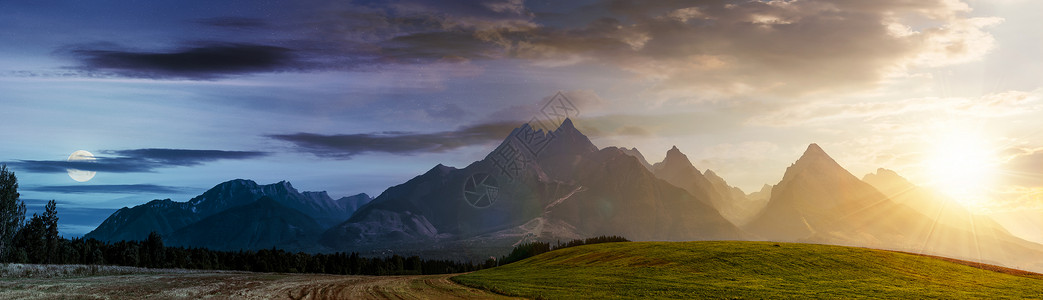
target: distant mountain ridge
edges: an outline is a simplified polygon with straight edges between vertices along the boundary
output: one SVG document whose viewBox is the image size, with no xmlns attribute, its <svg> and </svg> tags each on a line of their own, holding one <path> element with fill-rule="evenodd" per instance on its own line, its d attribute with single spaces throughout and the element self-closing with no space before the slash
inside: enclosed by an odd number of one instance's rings
<svg viewBox="0 0 1043 300">
<path fill-rule="evenodd" d="M 1043 246 L 1013 236 L 996 223 L 982 216 L 973 216 L 958 206 L 918 188 L 891 171 L 884 170 L 867 177 L 875 186 L 859 179 L 843 168 L 816 144 L 811 144 L 799 160 L 788 168 L 782 180 L 772 188 L 769 202 L 760 214 L 743 228 L 763 239 L 778 241 L 835 244 L 897 250 L 930 254 L 1043 271 Z"/>
<path fill-rule="evenodd" d="M 724 217 L 735 224 L 744 224 L 752 219 L 766 204 L 768 200 L 751 199 L 739 188 L 731 186 L 713 171 L 708 169 L 704 172 L 699 171 L 691 162 L 688 157 L 674 145 L 667 153 L 664 160 L 649 167 L 658 178 L 665 180 L 671 184 L 684 189 L 693 195 L 697 195 L 702 199 L 706 199 L 708 204 L 715 208 Z"/>
<path fill-rule="evenodd" d="M 260 185 L 251 180 L 237 179 L 219 184 L 200 195 L 185 202 L 177 202 L 169 200 L 156 200 L 130 208 L 125 207 L 112 214 L 95 229 L 83 237 L 105 241 L 142 240 L 153 230 L 163 236 L 169 236 L 180 231 L 178 238 L 170 241 L 174 245 L 221 248 L 213 243 L 205 242 L 205 234 L 197 234 L 185 231 L 185 228 L 197 228 L 202 232 L 210 228 L 189 226 L 213 216 L 218 215 L 233 209 L 253 204 L 263 197 L 267 197 L 271 202 L 287 209 L 288 214 L 299 213 L 308 219 L 307 224 L 314 223 L 318 225 L 311 230 L 320 230 L 347 219 L 357 208 L 370 200 L 369 195 L 359 194 L 335 200 L 330 198 L 326 192 L 298 192 L 289 182 L 283 181 L 274 184 Z M 247 224 L 257 220 L 234 215 L 233 220 Z M 191 239 L 187 237 L 198 237 L 201 239 Z"/>
<path fill-rule="evenodd" d="M 295 209 L 283 205 L 268 196 L 263 196 L 257 200 L 248 204 L 233 207 L 183 227 L 167 235 L 165 242 L 170 245 L 201 246 L 215 250 L 235 251 L 243 249 L 267 249 L 273 247 L 296 249 L 310 249 L 309 244 L 314 243 L 317 233 L 322 231 L 323 227 L 311 217 Z"/>
</svg>

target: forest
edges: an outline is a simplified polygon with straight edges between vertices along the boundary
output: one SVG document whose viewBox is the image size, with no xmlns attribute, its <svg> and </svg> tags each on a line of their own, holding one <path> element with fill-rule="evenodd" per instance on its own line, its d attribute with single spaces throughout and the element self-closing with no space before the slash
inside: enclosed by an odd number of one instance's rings
<svg viewBox="0 0 1043 300">
<path fill-rule="evenodd" d="M 491 258 L 482 262 L 464 262 L 449 260 L 426 260 L 419 257 L 394 255 L 382 257 L 365 257 L 356 252 L 317 253 L 291 252 L 273 248 L 254 251 L 216 251 L 203 248 L 169 247 L 164 245 L 161 235 L 153 232 L 143 241 L 124 241 L 109 243 L 91 239 L 75 238 L 69 239 L 59 236 L 57 206 L 54 200 L 48 201 L 42 215 L 34 214 L 25 221 L 25 203 L 19 200 L 17 177 L 4 165 L 0 165 L 0 260 L 6 263 L 111 265 L 153 268 L 169 268 L 294 273 L 317 273 L 351 275 L 406 275 L 439 274 L 469 272 L 517 261 L 556 249 L 598 243 L 628 241 L 624 238 L 615 236 L 604 236 L 558 243 L 552 247 L 548 242 L 531 242 L 518 245 L 507 255 L 498 260 Z"/>
</svg>

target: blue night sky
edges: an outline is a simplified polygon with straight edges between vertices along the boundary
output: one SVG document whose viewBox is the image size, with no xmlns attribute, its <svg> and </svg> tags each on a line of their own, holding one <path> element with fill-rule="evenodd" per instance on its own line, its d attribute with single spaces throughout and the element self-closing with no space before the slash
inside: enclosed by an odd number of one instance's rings
<svg viewBox="0 0 1043 300">
<path fill-rule="evenodd" d="M 1028 0 L 834 1 L 825 0 L 765 1 L 506 1 L 0 1 L 0 160 L 18 175 L 22 197 L 34 213 L 49 199 L 58 200 L 62 235 L 73 237 L 88 232 L 116 209 L 158 198 L 184 201 L 223 181 L 242 178 L 265 184 L 286 180 L 302 191 L 328 191 L 333 198 L 364 192 L 374 196 L 441 163 L 459 168 L 485 156 L 511 129 L 529 120 L 554 93 L 563 92 L 580 109 L 574 123 L 599 146 L 637 147 L 654 163 L 676 144 L 702 170 L 711 169 L 748 193 L 776 182 L 809 143 L 816 142 L 858 177 L 882 167 L 892 169 L 920 184 L 964 195 L 961 201 L 986 213 L 1005 216 L 1007 227 L 1026 238 L 1043 240 L 1043 121 L 1037 117 L 1043 109 L 1043 35 L 1038 24 L 1043 3 Z M 74 181 L 65 170 L 74 167 L 97 172 L 88 182 Z M 97 159 L 92 163 L 65 161 L 76 150 L 90 151 Z"/>
</svg>

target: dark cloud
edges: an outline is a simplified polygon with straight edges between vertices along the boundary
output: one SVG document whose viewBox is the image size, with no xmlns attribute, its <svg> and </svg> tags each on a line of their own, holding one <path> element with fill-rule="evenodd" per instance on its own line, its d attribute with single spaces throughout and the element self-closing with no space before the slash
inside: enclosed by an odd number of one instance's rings
<svg viewBox="0 0 1043 300">
<path fill-rule="evenodd" d="M 694 92 L 731 95 L 754 93 L 797 95 L 819 92 L 868 88 L 905 67 L 946 65 L 970 60 L 985 54 L 993 46 L 992 37 L 983 29 L 997 23 L 998 19 L 969 17 L 969 7 L 960 2 L 939 0 L 925 1 L 888 0 L 884 1 L 720 1 L 594 1 L 579 8 L 533 13 L 519 1 L 488 1 L 451 10 L 423 1 L 409 3 L 409 9 L 391 9 L 389 14 L 399 17 L 422 13 L 436 17 L 430 21 L 438 27 L 417 28 L 417 23 L 398 23 L 396 18 L 386 18 L 385 27 L 404 28 L 377 43 L 382 54 L 396 62 L 422 62 L 449 57 L 468 59 L 525 59 L 538 64 L 555 66 L 582 63 L 609 64 L 660 82 L 659 87 L 682 95 Z M 566 18 L 586 21 L 563 23 L 541 18 L 561 14 Z"/>
<path fill-rule="evenodd" d="M 14 167 L 30 172 L 37 173 L 66 173 L 70 169 L 75 169 L 87 171 L 105 172 L 112 173 L 125 173 L 150 172 L 158 166 L 149 162 L 137 159 L 119 158 L 109 158 L 99 157 L 94 162 L 78 161 L 73 162 L 67 161 L 22 160 L 8 163 Z"/>
<path fill-rule="evenodd" d="M 291 49 L 273 46 L 250 44 L 215 44 L 211 45 L 198 46 L 166 52 L 151 52 L 85 48 L 70 50 L 71 54 L 81 62 L 80 68 L 91 71 L 107 71 L 130 77 L 159 78 L 209 79 L 231 75 L 251 73 L 282 71 L 294 68 L 297 61 Z"/>
<path fill-rule="evenodd" d="M 912 67 L 946 65 L 978 59 L 995 45 L 986 27 L 999 23 L 1000 19 L 969 16 L 970 8 L 960 1 L 938 0 L 915 1 L 901 0 L 859 1 L 809 0 L 799 1 L 653 1 L 607 0 L 568 4 L 526 3 L 522 1 L 405 1 L 385 2 L 346 2 L 299 6 L 293 15 L 267 23 L 251 18 L 226 17 L 196 21 L 205 25 L 243 30 L 242 34 L 228 37 L 241 43 L 197 46 L 170 52 L 150 52 L 89 48 L 72 51 L 85 69 L 115 72 L 124 76 L 205 79 L 258 72 L 354 69 L 377 69 L 390 64 L 424 64 L 516 59 L 544 66 L 583 64 L 608 65 L 654 81 L 664 95 L 735 95 L 756 93 L 788 96 L 869 88 Z M 289 45 L 293 49 L 265 45 Z"/>
<path fill-rule="evenodd" d="M 342 159 L 348 159 L 356 155 L 371 152 L 379 152 L 395 154 L 403 154 L 432 153 L 443 152 L 466 146 L 486 144 L 503 140 L 520 123 L 486 123 L 461 128 L 457 130 L 431 133 L 395 132 L 331 135 L 325 135 L 310 133 L 282 134 L 268 135 L 269 138 L 293 143 L 301 150 L 318 156 Z"/>
<path fill-rule="evenodd" d="M 825 0 L 789 1 L 614 1 L 592 1 L 569 8 L 517 1 L 488 1 L 465 3 L 454 1 L 405 1 L 368 12 L 375 15 L 365 28 L 388 33 L 371 37 L 367 44 L 378 48 L 374 51 L 387 61 L 399 63 L 421 63 L 450 58 L 469 60 L 522 59 L 549 66 L 589 63 L 612 65 L 659 82 L 658 87 L 682 94 L 696 92 L 726 94 L 761 93 L 787 95 L 868 88 L 903 68 L 914 66 L 938 66 L 971 60 L 988 52 L 994 43 L 985 28 L 998 22 L 995 18 L 968 17 L 969 7 L 958 1 L 932 0 L 837 1 Z M 574 20 L 561 23 L 562 18 Z"/>
<path fill-rule="evenodd" d="M 144 193 L 155 194 L 176 194 L 183 193 L 188 189 L 184 188 L 149 184 L 131 184 L 127 185 L 62 185 L 50 186 L 24 187 L 23 189 L 30 191 L 59 193 L 68 194 L 108 193 L 119 194 L 140 194 Z"/>
<path fill-rule="evenodd" d="M 96 161 L 58 161 L 24 160 L 9 162 L 12 166 L 29 172 L 44 173 L 64 173 L 71 169 L 100 172 L 123 173 L 151 172 L 158 168 L 182 166 L 194 166 L 219 160 L 239 160 L 256 158 L 266 156 L 268 152 L 247 151 L 201 150 L 177 149 L 161 149 L 152 148 L 148 149 L 116 150 L 106 150 L 101 153 L 115 156 L 109 157 L 104 156 L 96 157 Z"/>
<path fill-rule="evenodd" d="M 180 149 L 148 148 L 146 149 L 118 150 L 110 150 L 102 151 L 102 153 L 118 155 L 124 157 L 147 160 L 170 166 L 192 166 L 219 160 L 236 160 L 249 159 L 261 157 L 268 155 L 266 152 L 250 151 L 201 150 Z"/>
</svg>

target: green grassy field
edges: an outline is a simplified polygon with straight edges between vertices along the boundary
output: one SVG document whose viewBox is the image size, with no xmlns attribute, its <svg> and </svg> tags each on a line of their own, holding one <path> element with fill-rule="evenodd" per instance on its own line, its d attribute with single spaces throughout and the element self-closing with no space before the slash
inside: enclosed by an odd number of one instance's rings
<svg viewBox="0 0 1043 300">
<path fill-rule="evenodd" d="M 936 258 L 888 251 L 838 246 L 761 242 L 632 242 L 589 245 L 553 251 L 515 263 L 453 277 L 459 283 L 508 295 L 555 299 L 592 298 L 875 298 L 1043 298 L 1043 276 L 1031 273 L 1011 274 L 985 270 Z"/>
</svg>

